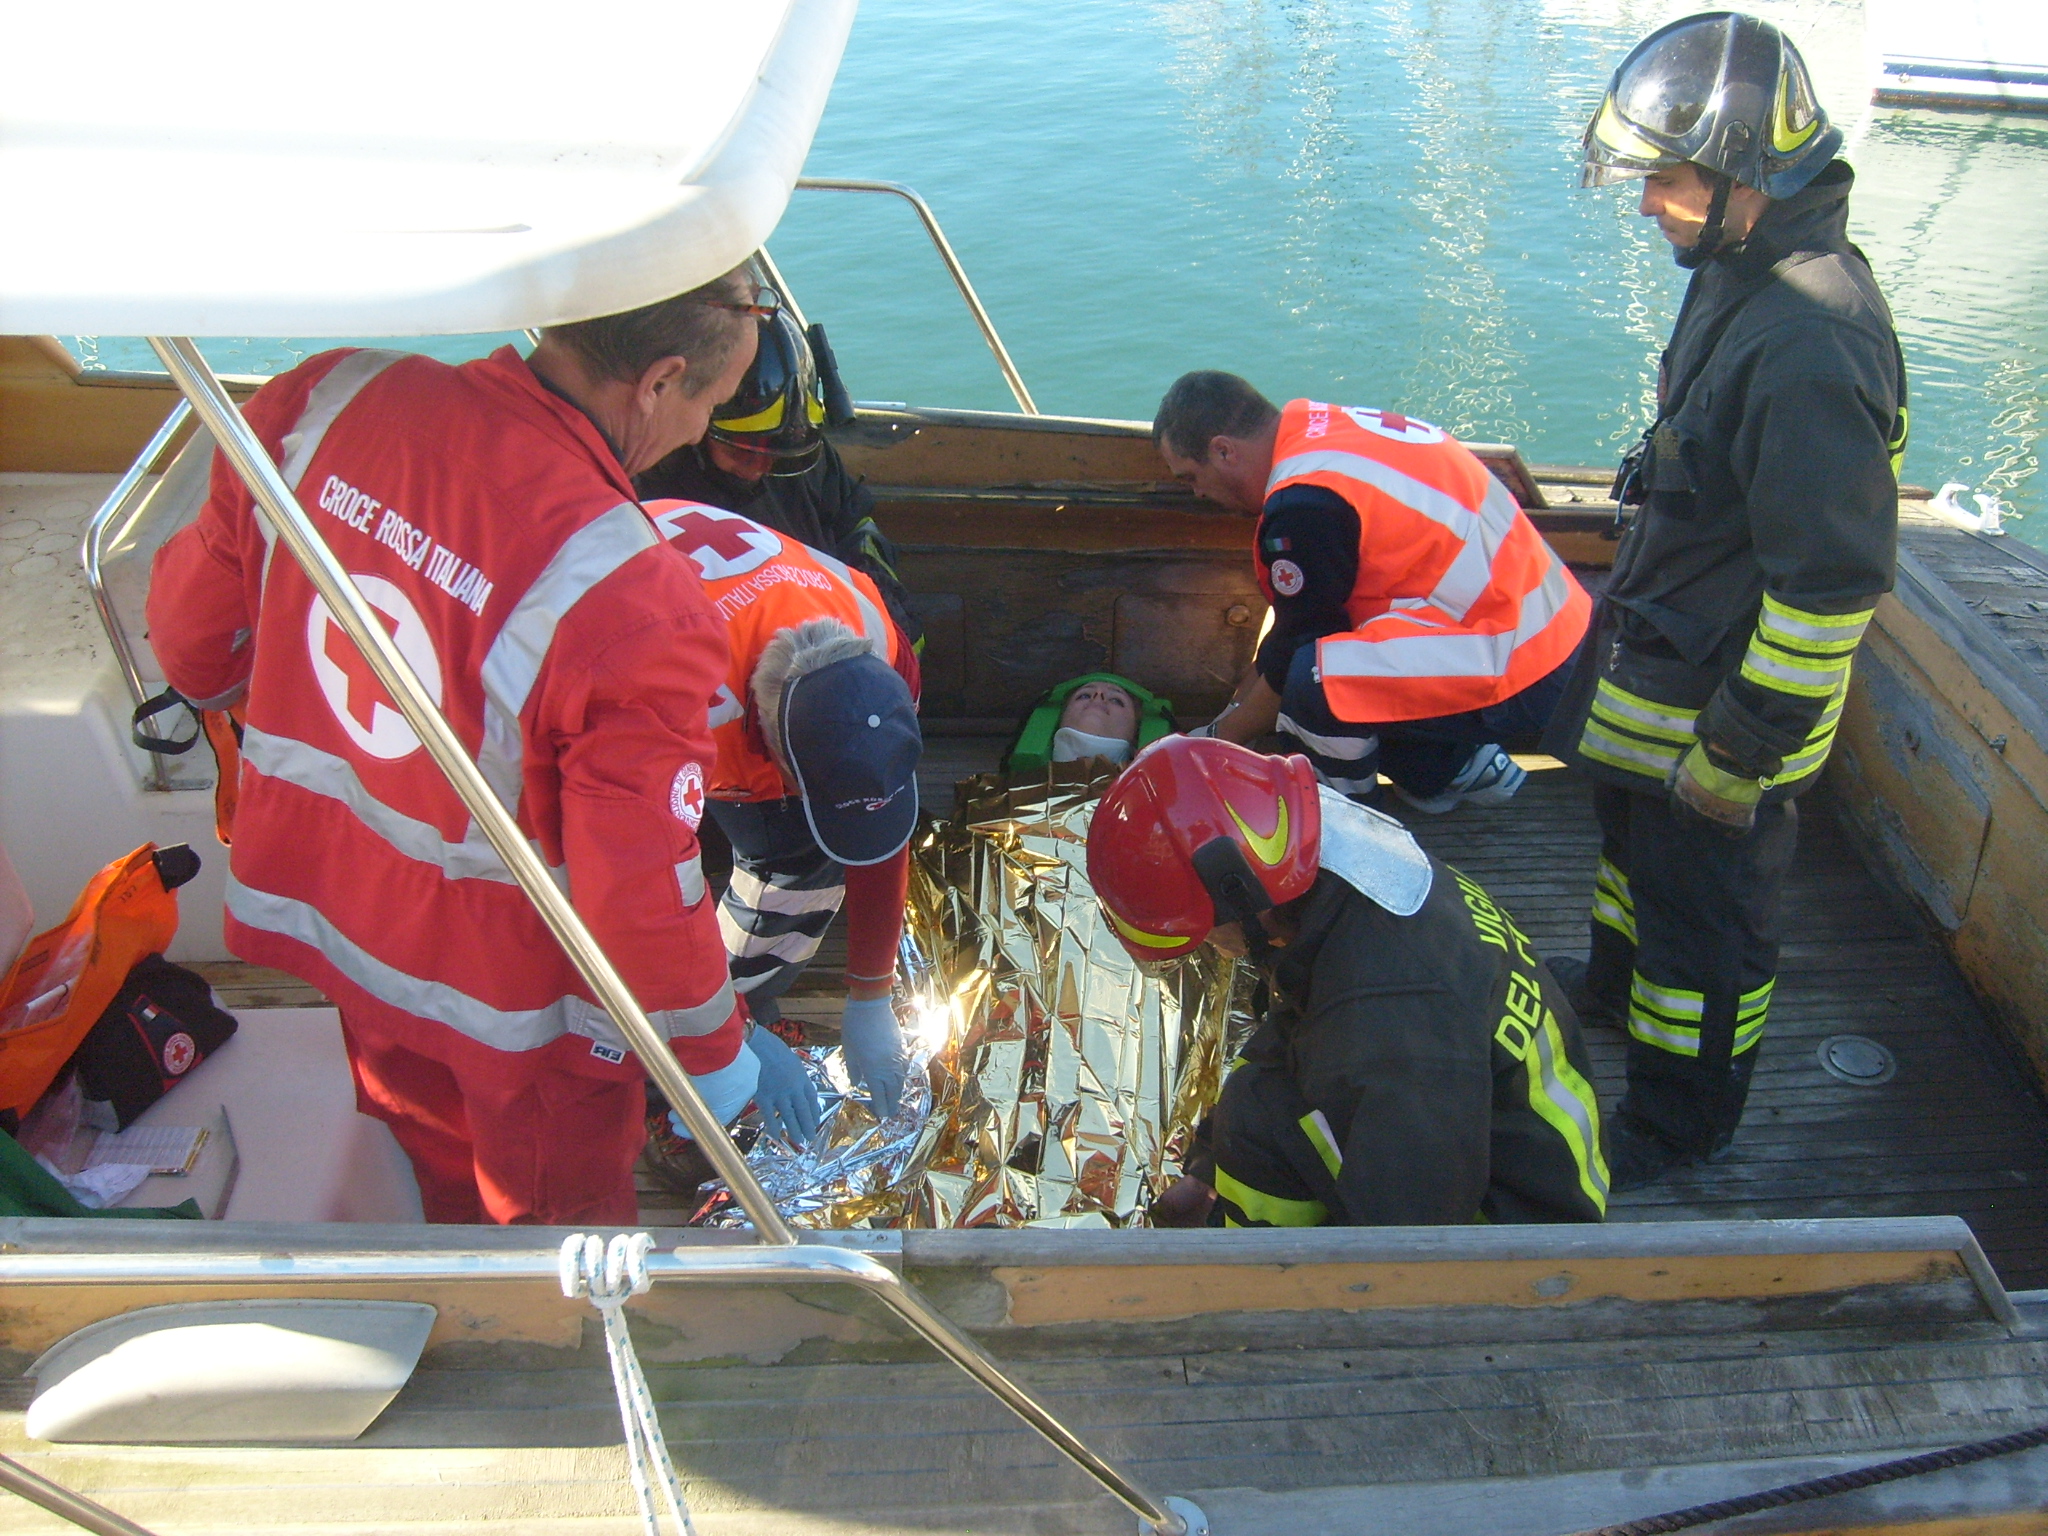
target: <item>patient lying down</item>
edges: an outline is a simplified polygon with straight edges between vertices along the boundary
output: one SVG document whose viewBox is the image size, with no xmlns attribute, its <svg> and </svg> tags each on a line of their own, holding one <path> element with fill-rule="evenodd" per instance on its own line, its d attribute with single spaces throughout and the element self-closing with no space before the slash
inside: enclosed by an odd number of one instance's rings
<svg viewBox="0 0 2048 1536">
<path fill-rule="evenodd" d="M 1088 681 L 1067 699 L 1052 741 L 1051 761 L 1066 762 L 1098 757 L 1120 764 L 1129 761 L 1139 734 L 1140 710 L 1137 699 L 1124 687 L 1105 681 Z"/>
</svg>

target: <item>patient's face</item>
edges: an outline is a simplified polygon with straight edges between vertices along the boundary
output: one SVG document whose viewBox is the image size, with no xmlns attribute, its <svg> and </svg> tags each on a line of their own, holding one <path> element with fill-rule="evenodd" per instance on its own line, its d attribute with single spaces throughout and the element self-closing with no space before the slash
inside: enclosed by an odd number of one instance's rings
<svg viewBox="0 0 2048 1536">
<path fill-rule="evenodd" d="M 1107 738 L 1120 739 L 1135 746 L 1138 731 L 1138 711 L 1135 699 L 1125 690 L 1113 684 L 1096 682 L 1084 685 L 1071 695 L 1065 705 L 1059 722 L 1061 727 Z"/>
</svg>

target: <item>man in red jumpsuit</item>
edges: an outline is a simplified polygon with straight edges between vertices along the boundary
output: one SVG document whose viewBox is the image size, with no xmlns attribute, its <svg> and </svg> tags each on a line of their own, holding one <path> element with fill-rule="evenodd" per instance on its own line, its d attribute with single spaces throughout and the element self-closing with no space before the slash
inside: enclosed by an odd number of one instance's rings
<svg viewBox="0 0 2048 1536">
<path fill-rule="evenodd" d="M 630 477 L 698 436 L 751 361 L 758 318 L 776 299 L 736 272 L 662 304 L 547 330 L 528 361 L 510 347 L 456 368 L 413 354 L 351 349 L 319 355 L 262 388 L 245 412 L 332 549 L 722 1120 L 745 1110 L 757 1077 L 697 854 L 702 798 L 685 793 L 715 761 L 706 706 L 728 671 L 724 631 L 686 557 L 663 540 L 636 502 Z M 157 556 L 148 610 L 153 644 L 169 681 L 200 706 L 246 705 L 241 784 L 227 896 L 227 939 L 238 956 L 301 976 L 336 1000 L 363 1111 L 388 1122 L 414 1166 L 429 1221 L 622 1225 L 638 1219 L 631 1170 L 643 1138 L 642 1069 L 295 562 L 275 555 L 245 487 L 217 458 L 210 502 Z"/>
</svg>

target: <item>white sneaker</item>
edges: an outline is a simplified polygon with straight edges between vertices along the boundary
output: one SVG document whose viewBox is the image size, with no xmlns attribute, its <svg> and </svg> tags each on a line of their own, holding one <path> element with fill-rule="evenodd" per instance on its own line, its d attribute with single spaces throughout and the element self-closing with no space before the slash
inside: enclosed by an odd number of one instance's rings
<svg viewBox="0 0 2048 1536">
<path fill-rule="evenodd" d="M 1528 775 L 1496 743 L 1478 747 L 1443 792 L 1432 797 L 1418 797 L 1395 783 L 1394 788 L 1409 805 L 1426 814 L 1441 816 L 1467 800 L 1476 805 L 1501 805 L 1512 799 Z"/>
</svg>

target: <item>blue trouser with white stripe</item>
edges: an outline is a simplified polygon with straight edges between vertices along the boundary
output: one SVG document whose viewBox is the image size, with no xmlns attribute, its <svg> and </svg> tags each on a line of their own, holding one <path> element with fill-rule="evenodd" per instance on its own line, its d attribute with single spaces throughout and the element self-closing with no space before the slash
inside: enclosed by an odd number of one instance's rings
<svg viewBox="0 0 2048 1536">
<path fill-rule="evenodd" d="M 720 902 L 718 921 L 730 962 L 734 987 L 746 999 L 754 1020 L 766 1024 L 781 1018 L 778 1002 L 810 962 L 845 898 L 845 868 L 818 848 L 799 797 L 767 802 L 711 802 L 710 813 L 734 850 L 732 878 Z"/>
<path fill-rule="evenodd" d="M 1348 722 L 1338 719 L 1329 709 L 1316 667 L 1316 642 L 1311 640 L 1296 650 L 1289 669 L 1276 730 L 1300 742 L 1300 748 L 1331 788 L 1347 795 L 1369 792 L 1381 772 L 1411 795 L 1426 799 L 1444 791 L 1478 746 L 1530 741 L 1540 736 L 1563 693 L 1570 662 L 1500 704 L 1448 716 L 1386 724 Z"/>
</svg>

